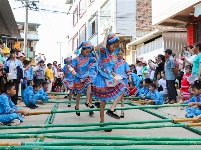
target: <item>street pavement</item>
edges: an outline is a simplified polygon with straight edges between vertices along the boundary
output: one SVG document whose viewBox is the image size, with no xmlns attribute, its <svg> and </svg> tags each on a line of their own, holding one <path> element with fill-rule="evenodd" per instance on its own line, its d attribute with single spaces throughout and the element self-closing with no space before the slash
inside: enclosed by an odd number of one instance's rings
<svg viewBox="0 0 201 150">
<path fill-rule="evenodd" d="M 139 129 L 115 129 L 111 132 L 98 131 L 84 132 L 75 132 L 57 133 L 55 134 L 70 135 L 81 135 L 85 136 L 90 135 L 94 136 L 99 135 L 103 135 L 110 136 L 108 135 L 125 136 L 160 137 L 167 137 L 190 138 L 197 138 L 201 136 L 181 127 L 167 127 L 165 128 Z M 54 119 L 53 124 L 66 124 L 77 123 L 79 124 L 93 122 L 99 122 L 99 113 L 97 110 L 91 118 L 87 112 L 81 112 L 81 116 L 78 116 L 74 113 L 57 113 Z M 119 119 L 121 120 L 114 119 L 110 117 L 105 114 L 105 122 L 117 122 L 145 120 L 158 120 L 162 119 L 141 110 L 134 109 L 132 110 L 125 110 L 125 118 Z M 153 109 L 151 110 L 170 118 L 184 118 L 185 114 L 185 110 L 181 107 L 166 107 L 168 108 Z M 34 125 L 45 124 L 46 120 L 47 120 L 48 114 L 43 114 L 40 115 L 25 116 L 24 121 L 21 125 Z M 136 145 L 132 146 L 128 146 L 126 147 L 139 148 L 137 147 L 146 148 L 176 148 L 187 149 L 200 148 L 201 150 L 201 145 L 191 145 L 189 146 L 185 145 L 181 146 L 173 145 Z M 43 105 L 38 105 L 38 108 L 30 111 L 40 111 L 51 110 L 56 103 L 47 103 Z M 41 128 L 33 129 L 32 127 L 28 129 L 11 129 L 7 130 L 1 129 L 1 133 L 16 132 L 23 131 L 44 130 Z M 65 110 L 74 109 L 76 103 L 73 103 L 71 107 L 67 107 L 68 103 L 59 103 L 57 110 Z M 2 142 L 5 141 L 33 142 L 37 139 L 33 138 L 27 138 L 25 139 L 1 139 Z M 55 139 L 45 138 L 43 142 L 54 141 L 75 141 L 75 139 Z M 23 105 L 23 101 L 18 104 L 22 109 L 29 109 Z M 150 123 L 148 124 L 144 124 L 128 125 L 131 126 L 135 126 L 154 125 Z M 84 104 L 80 104 L 80 109 L 86 109 L 86 106 Z M 48 129 L 67 129 L 67 128 L 60 128 L 57 127 L 53 128 Z M 70 129 L 78 129 L 75 127 L 67 127 Z M 153 123 L 156 124 L 171 124 L 169 123 Z M 106 105 L 106 109 L 110 107 L 110 105 Z M 110 141 L 106 139 L 104 140 L 98 140 L 101 141 Z M 118 114 L 120 115 L 120 110 L 118 110 Z M 78 139 L 77 139 L 77 141 L 83 141 Z M 125 105 L 126 107 L 131 105 Z M 63 99 L 59 101 L 64 101 Z M 120 105 L 117 106 L 120 107 Z M 83 127 L 86 128 L 88 127 Z M 95 140 L 90 140 L 93 141 Z"/>
</svg>

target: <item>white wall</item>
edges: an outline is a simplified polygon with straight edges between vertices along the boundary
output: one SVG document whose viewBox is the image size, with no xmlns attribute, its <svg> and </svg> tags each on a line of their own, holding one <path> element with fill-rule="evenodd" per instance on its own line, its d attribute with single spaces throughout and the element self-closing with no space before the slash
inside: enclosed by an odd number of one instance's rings
<svg viewBox="0 0 201 150">
<path fill-rule="evenodd" d="M 201 1 L 199 0 L 152 0 L 152 24 L 155 25 L 170 17 L 174 16 L 177 13 L 197 3 Z"/>
<path fill-rule="evenodd" d="M 136 0 L 117 0 L 116 9 L 116 28 L 115 32 L 123 35 L 128 36 L 136 35 Z"/>
</svg>

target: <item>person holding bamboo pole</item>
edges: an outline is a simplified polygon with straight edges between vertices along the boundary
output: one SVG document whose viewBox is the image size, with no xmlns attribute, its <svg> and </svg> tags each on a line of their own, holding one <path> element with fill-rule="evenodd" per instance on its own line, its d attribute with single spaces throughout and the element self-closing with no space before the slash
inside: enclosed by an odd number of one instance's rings
<svg viewBox="0 0 201 150">
<path fill-rule="evenodd" d="M 29 111 L 25 110 L 22 110 L 14 104 L 11 100 L 11 96 L 14 96 L 16 93 L 15 84 L 10 82 L 7 82 L 4 87 L 5 93 L 1 94 L 0 97 L 0 123 L 12 125 L 19 125 L 22 121 L 23 123 L 23 119 L 22 115 L 28 116 L 29 115 Z"/>
<path fill-rule="evenodd" d="M 201 114 L 201 81 L 196 81 L 192 86 L 192 88 L 191 86 L 194 96 L 192 98 L 187 101 L 182 101 L 179 103 L 184 104 L 182 103 L 187 104 L 188 104 L 188 106 L 190 107 L 186 108 L 186 117 L 189 118 L 194 118 L 192 117 L 197 116 Z"/>
</svg>

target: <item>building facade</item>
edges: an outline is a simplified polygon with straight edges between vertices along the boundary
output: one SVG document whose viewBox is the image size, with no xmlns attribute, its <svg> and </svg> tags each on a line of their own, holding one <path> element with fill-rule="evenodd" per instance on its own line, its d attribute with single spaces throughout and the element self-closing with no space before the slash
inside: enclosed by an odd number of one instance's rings
<svg viewBox="0 0 201 150">
<path fill-rule="evenodd" d="M 103 40 L 106 29 L 109 29 L 109 31 L 117 34 L 120 38 L 120 46 L 125 50 L 125 54 L 124 58 L 130 63 L 131 62 L 130 51 L 126 49 L 126 45 L 132 40 L 144 35 L 152 30 L 149 26 L 151 26 L 151 20 L 150 16 L 151 15 L 150 10 L 151 0 L 146 0 L 146 2 L 141 3 L 140 0 L 68 0 L 65 2 L 71 6 L 68 13 L 68 21 L 70 25 L 70 31 L 68 36 L 69 40 L 69 47 L 72 52 L 73 53 L 82 41 L 89 40 L 92 42 L 95 47 L 99 45 Z M 148 13 L 149 15 L 144 15 Z M 139 13 L 136 11 L 139 10 Z M 150 18 L 148 21 L 147 18 Z M 146 28 L 146 30 L 142 30 Z"/>
</svg>

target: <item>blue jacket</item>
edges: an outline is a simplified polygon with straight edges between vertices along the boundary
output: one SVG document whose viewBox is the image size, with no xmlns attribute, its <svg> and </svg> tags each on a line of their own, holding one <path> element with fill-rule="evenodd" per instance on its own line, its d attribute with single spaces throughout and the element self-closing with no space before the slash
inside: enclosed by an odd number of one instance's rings
<svg viewBox="0 0 201 150">
<path fill-rule="evenodd" d="M 132 74 L 132 80 L 136 87 L 139 88 L 140 87 L 140 83 L 141 79 L 137 74 L 133 73 Z"/>
<path fill-rule="evenodd" d="M 36 93 L 40 95 L 40 100 L 44 102 L 48 101 L 49 99 L 49 97 L 47 93 L 44 89 L 45 88 L 40 88 L 38 92 Z"/>
<path fill-rule="evenodd" d="M 4 93 L 0 95 L 0 114 L 8 114 L 15 113 L 16 110 L 20 110 L 20 108 L 15 105 L 11 100 L 11 97 Z"/>
<path fill-rule="evenodd" d="M 35 89 L 31 89 L 31 88 L 27 90 L 26 91 L 23 96 L 24 96 L 24 99 L 23 99 L 26 106 L 30 105 L 31 104 L 37 104 L 37 100 L 41 99 L 40 94 L 38 94 L 38 93 L 33 90 Z"/>
<path fill-rule="evenodd" d="M 188 100 L 183 102 L 185 103 L 183 104 L 187 104 L 191 102 L 197 102 L 201 103 L 201 94 L 200 94 L 196 96 L 194 96 Z M 201 109 L 201 107 L 197 107 L 200 109 Z"/>
<path fill-rule="evenodd" d="M 155 104 L 158 105 L 162 105 L 164 101 L 163 98 L 162 94 L 156 90 L 152 91 L 149 91 L 149 93 L 147 93 L 146 97 L 150 97 L 153 101 L 154 99 Z"/>
</svg>

